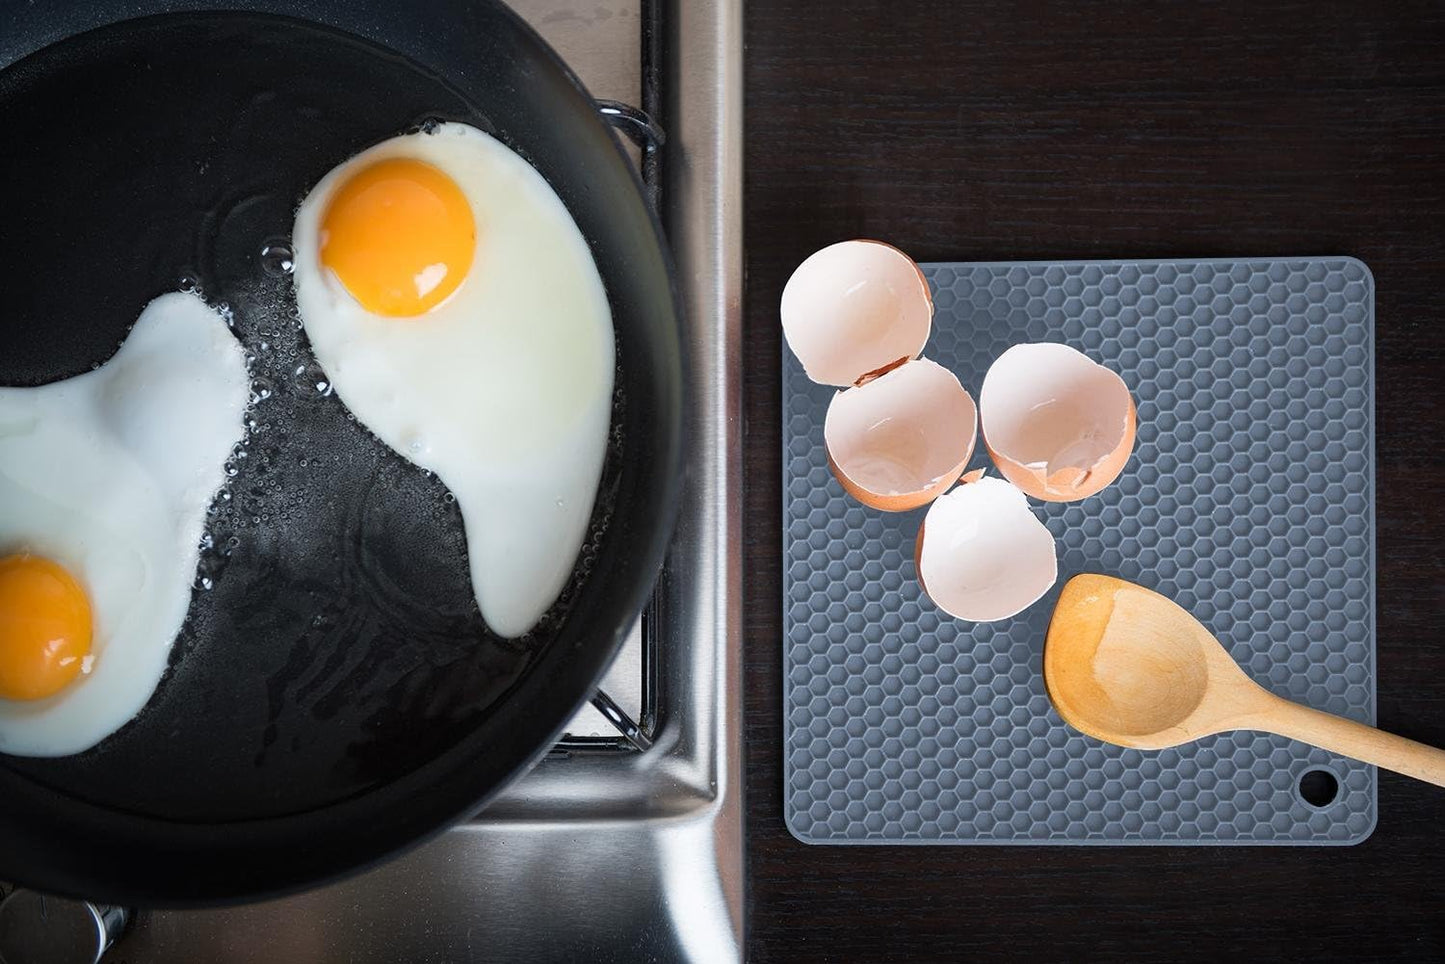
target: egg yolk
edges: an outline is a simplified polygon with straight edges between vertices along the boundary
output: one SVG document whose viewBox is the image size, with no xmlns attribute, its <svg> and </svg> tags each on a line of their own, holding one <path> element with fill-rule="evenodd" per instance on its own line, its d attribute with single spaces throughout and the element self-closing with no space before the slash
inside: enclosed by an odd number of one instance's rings
<svg viewBox="0 0 1445 964">
<path fill-rule="evenodd" d="M 0 698 L 15 700 L 37 700 L 56 694 L 80 674 L 91 649 L 93 624 L 89 600 L 77 580 L 61 565 L 37 556 L 22 554 L 0 558 Z"/>
<path fill-rule="evenodd" d="M 458 185 L 438 168 L 410 158 L 393 158 L 375 162 L 351 174 L 337 189 L 323 214 L 320 232 L 320 259 L 364 309 L 381 316 L 404 317 L 421 315 L 446 299 L 463 281 L 472 262 L 476 241 L 476 228 L 471 208 Z"/>
</svg>

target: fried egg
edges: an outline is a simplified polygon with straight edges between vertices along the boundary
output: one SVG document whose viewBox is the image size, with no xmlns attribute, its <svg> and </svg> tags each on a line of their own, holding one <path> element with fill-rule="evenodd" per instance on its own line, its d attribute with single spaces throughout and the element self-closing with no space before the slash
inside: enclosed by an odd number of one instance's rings
<svg viewBox="0 0 1445 964">
<path fill-rule="evenodd" d="M 607 446 L 614 376 L 614 335 L 609 303 L 586 242 L 562 202 L 538 172 L 495 138 L 464 124 L 448 123 L 380 143 L 336 167 L 317 184 L 298 209 L 293 236 L 294 276 L 300 315 L 315 355 L 341 399 L 359 421 L 391 449 L 438 476 L 456 498 L 465 526 L 473 587 L 482 616 L 493 631 L 508 638 L 527 633 L 555 601 L 572 572 L 587 531 Z"/>
<path fill-rule="evenodd" d="M 208 506 L 225 479 L 224 461 L 241 437 L 249 387 L 243 351 L 219 313 L 192 294 L 171 293 L 149 303 L 115 355 L 96 370 L 36 388 L 0 388 L 0 753 L 53 757 L 87 750 L 125 724 L 145 706 L 160 680 L 188 608 Z"/>
</svg>

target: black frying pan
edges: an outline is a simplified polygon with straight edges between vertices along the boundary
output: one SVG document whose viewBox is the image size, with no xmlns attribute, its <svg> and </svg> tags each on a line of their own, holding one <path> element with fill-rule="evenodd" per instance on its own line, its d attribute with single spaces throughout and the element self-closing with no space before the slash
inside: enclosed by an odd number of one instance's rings
<svg viewBox="0 0 1445 964">
<path fill-rule="evenodd" d="M 146 301 L 192 278 L 208 298 L 234 306 L 238 331 L 272 385 L 231 492 L 239 506 L 218 524 L 235 550 L 206 557 L 214 588 L 197 591 L 167 674 L 145 712 L 95 749 L 60 760 L 0 757 L 0 877 L 42 889 L 132 905 L 179 905 L 247 899 L 306 886 L 369 864 L 471 813 L 544 751 L 595 686 L 649 592 L 668 537 L 680 480 L 682 387 L 677 303 L 659 230 L 630 166 L 584 90 L 551 51 L 510 10 L 487 0 L 232 2 L 223 13 L 183 0 L 0 1 L 0 384 L 35 384 L 81 372 L 109 356 Z M 361 149 L 432 118 L 465 121 L 499 136 L 540 170 L 567 205 L 588 240 L 610 297 L 619 347 L 614 432 L 585 558 L 559 604 L 532 636 L 510 641 L 487 634 L 472 598 L 459 517 L 437 481 L 388 453 L 347 416 L 337 397 L 308 397 L 305 377 L 287 382 L 296 334 L 288 278 L 266 272 L 260 248 L 288 236 L 295 204 L 328 169 Z"/>
</svg>

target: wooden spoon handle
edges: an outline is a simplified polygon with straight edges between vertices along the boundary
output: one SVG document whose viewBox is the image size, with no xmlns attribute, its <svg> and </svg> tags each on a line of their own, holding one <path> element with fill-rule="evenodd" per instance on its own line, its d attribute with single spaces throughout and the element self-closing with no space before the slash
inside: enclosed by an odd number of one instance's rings
<svg viewBox="0 0 1445 964">
<path fill-rule="evenodd" d="M 1332 752 L 1400 773 L 1439 786 L 1445 786 L 1445 751 L 1350 720 L 1282 699 L 1271 695 L 1268 702 L 1247 726 L 1295 739 Z"/>
</svg>

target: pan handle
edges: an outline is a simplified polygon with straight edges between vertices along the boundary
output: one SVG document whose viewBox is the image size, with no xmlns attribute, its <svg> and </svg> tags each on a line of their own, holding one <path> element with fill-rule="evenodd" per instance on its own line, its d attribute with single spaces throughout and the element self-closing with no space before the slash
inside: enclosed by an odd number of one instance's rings
<svg viewBox="0 0 1445 964">
<path fill-rule="evenodd" d="M 662 147 L 666 140 L 665 133 L 652 117 L 642 110 L 622 102 L 610 100 L 597 100 L 597 106 L 600 114 L 606 122 L 630 139 L 648 154 L 654 154 Z"/>
<path fill-rule="evenodd" d="M 49 962 L 99 962 L 116 939 L 123 933 L 133 914 L 126 908 L 50 896 L 17 888 L 0 902 L 0 960 L 41 964 Z"/>
</svg>

